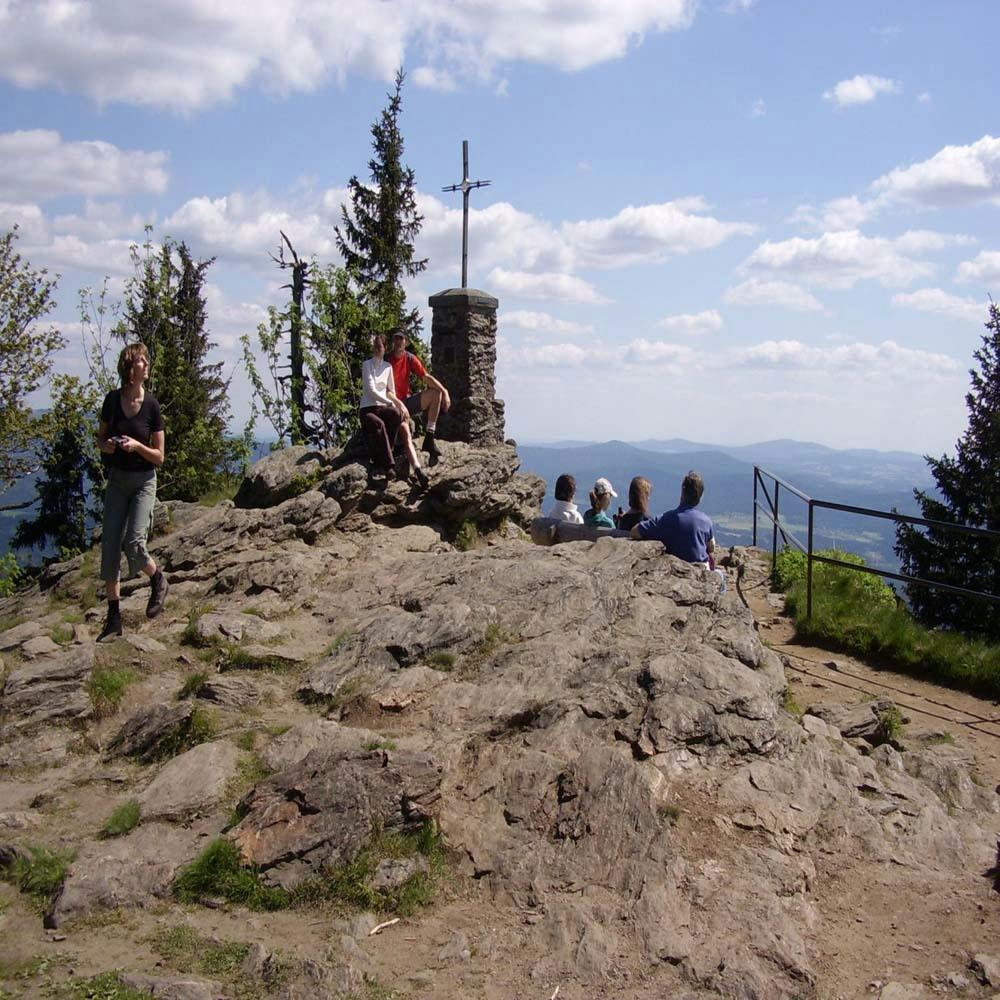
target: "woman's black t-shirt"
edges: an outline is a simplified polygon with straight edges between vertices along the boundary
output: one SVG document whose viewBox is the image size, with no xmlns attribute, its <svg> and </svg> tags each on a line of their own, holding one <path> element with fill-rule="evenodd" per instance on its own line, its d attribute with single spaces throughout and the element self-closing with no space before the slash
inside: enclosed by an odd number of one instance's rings
<svg viewBox="0 0 1000 1000">
<path fill-rule="evenodd" d="M 101 411 L 101 421 L 107 424 L 109 437 L 126 435 L 146 446 L 150 446 L 152 434 L 165 429 L 159 404 L 155 397 L 147 391 L 137 413 L 131 417 L 126 417 L 121 404 L 121 389 L 107 393 Z M 155 468 L 153 464 L 137 453 L 127 453 L 117 447 L 112 454 L 103 456 L 108 466 L 125 470 L 143 471 Z"/>
</svg>

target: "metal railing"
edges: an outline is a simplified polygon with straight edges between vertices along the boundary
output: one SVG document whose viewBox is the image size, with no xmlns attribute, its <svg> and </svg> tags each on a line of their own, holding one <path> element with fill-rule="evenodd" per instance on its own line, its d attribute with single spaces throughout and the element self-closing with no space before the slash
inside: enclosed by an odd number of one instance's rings
<svg viewBox="0 0 1000 1000">
<path fill-rule="evenodd" d="M 814 550 L 814 515 L 816 509 L 825 509 L 919 526 L 924 526 L 1000 542 L 1000 531 L 973 527 L 812 498 L 767 470 L 755 464 L 753 491 L 753 546 L 758 545 L 758 512 L 772 524 L 771 540 L 772 574 L 775 570 L 777 555 L 777 541 L 779 533 L 785 546 L 793 545 L 807 556 L 806 595 L 806 616 L 812 618 L 813 564 L 817 562 L 833 565 L 899 582 L 920 584 L 932 589 L 985 600 L 1000 604 L 1000 595 L 970 589 L 913 576 L 865 566 L 818 554 Z M 807 504 L 807 538 L 805 543 L 795 536 L 788 522 L 782 523 L 780 515 L 780 498 L 783 490 Z M 766 479 L 773 483 L 773 495 L 769 491 Z"/>
</svg>

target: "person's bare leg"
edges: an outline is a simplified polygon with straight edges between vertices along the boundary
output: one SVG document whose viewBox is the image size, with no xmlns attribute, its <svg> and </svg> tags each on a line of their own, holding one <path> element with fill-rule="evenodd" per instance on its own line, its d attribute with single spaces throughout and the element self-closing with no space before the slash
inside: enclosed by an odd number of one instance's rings
<svg viewBox="0 0 1000 1000">
<path fill-rule="evenodd" d="M 437 446 L 435 439 L 436 429 L 436 421 L 440 413 L 442 398 L 442 393 L 437 388 L 429 388 L 422 391 L 420 400 L 421 408 L 427 411 L 427 431 L 421 449 L 430 456 L 430 466 L 435 465 L 440 457 L 441 453 Z"/>
<path fill-rule="evenodd" d="M 410 427 L 409 421 L 405 421 L 401 426 L 400 431 L 403 435 L 406 450 L 413 476 L 419 481 L 422 486 L 426 488 L 429 481 L 426 473 L 422 470 L 414 443 Z"/>
</svg>

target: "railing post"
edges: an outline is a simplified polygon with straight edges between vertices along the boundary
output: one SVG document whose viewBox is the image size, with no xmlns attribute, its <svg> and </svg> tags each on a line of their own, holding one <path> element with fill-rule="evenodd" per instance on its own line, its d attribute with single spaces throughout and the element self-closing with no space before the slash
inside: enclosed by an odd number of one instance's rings
<svg viewBox="0 0 1000 1000">
<path fill-rule="evenodd" d="M 807 620 L 811 621 L 812 613 L 813 581 L 813 546 L 814 524 L 814 507 L 811 498 L 808 503 L 808 524 L 807 547 L 807 605 L 806 614 Z"/>
<path fill-rule="evenodd" d="M 752 541 L 753 547 L 757 547 L 757 515 L 758 489 L 759 469 L 755 464 L 754 468 L 753 489 L 753 530 Z"/>
<path fill-rule="evenodd" d="M 775 479 L 774 499 L 773 508 L 772 550 L 772 567 L 771 571 L 773 579 L 776 567 L 776 558 L 779 512 L 779 499 L 780 485 L 777 479 Z"/>
</svg>

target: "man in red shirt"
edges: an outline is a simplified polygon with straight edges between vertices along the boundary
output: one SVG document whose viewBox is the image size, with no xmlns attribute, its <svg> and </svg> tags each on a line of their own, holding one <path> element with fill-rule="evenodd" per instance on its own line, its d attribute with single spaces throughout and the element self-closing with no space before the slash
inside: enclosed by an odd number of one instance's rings
<svg viewBox="0 0 1000 1000">
<path fill-rule="evenodd" d="M 401 330 L 393 334 L 391 351 L 385 358 L 392 365 L 396 395 L 405 405 L 410 415 L 414 417 L 427 411 L 427 428 L 422 447 L 430 456 L 430 466 L 436 465 L 441 453 L 435 442 L 436 421 L 440 412 L 449 410 L 451 401 L 447 389 L 427 371 L 420 359 L 407 350 L 407 337 Z M 420 392 L 411 393 L 411 376 L 422 378 L 429 386 Z"/>
</svg>

